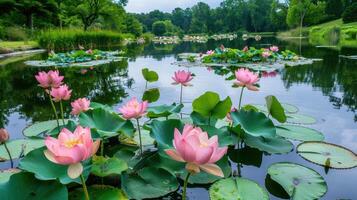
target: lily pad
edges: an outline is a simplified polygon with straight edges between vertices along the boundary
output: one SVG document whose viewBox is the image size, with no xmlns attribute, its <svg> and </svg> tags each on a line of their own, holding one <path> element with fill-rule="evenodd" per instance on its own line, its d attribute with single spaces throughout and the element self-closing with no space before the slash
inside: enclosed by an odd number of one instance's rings
<svg viewBox="0 0 357 200">
<path fill-rule="evenodd" d="M 166 117 L 167 117 L 174 113 L 180 113 L 181 109 L 185 106 L 183 104 L 179 104 L 173 103 L 173 104 L 169 106 L 170 105 L 165 105 L 155 106 L 149 107 L 147 111 L 148 111 L 147 116 L 147 117 L 151 118 Z"/>
<path fill-rule="evenodd" d="M 277 136 L 275 137 L 256 137 L 248 135 L 247 134 L 244 140 L 247 145 L 251 147 L 256 148 L 262 151 L 273 154 L 277 154 L 288 153 L 292 151 L 294 147 L 292 143 L 289 141 L 283 138 Z"/>
<path fill-rule="evenodd" d="M 95 175 L 101 177 L 103 177 L 113 175 L 119 175 L 128 168 L 128 166 L 126 162 L 116 157 L 110 158 L 99 156 L 93 156 L 92 161 L 92 167 L 91 172 Z"/>
<path fill-rule="evenodd" d="M 50 120 L 48 121 L 38 122 L 31 125 L 27 127 L 23 130 L 23 135 L 27 137 L 34 137 L 46 134 L 48 132 L 53 129 L 57 128 L 57 120 Z M 59 125 L 62 126 L 64 125 L 62 120 L 59 120 Z M 68 122 L 68 119 L 65 119 L 65 124 L 69 123 Z"/>
<path fill-rule="evenodd" d="M 271 165 L 268 169 L 268 174 L 270 175 L 271 179 L 280 184 L 285 190 L 293 200 L 303 200 L 320 199 L 327 191 L 327 185 L 323 177 L 315 171 L 311 169 L 297 164 L 291 163 L 285 163 L 276 163 Z"/>
<path fill-rule="evenodd" d="M 142 74 L 145 80 L 149 82 L 153 82 L 157 81 L 159 77 L 157 73 L 154 71 L 149 70 L 148 68 L 144 68 L 143 70 L 142 68 Z"/>
<path fill-rule="evenodd" d="M 128 199 L 122 190 L 108 185 L 93 185 L 88 187 L 88 191 L 90 199 L 97 200 L 128 200 Z M 70 192 L 69 197 L 69 199 L 74 200 L 81 200 L 85 199 L 84 193 L 82 188 L 78 188 Z"/>
<path fill-rule="evenodd" d="M 266 99 L 266 103 L 269 114 L 274 118 L 281 123 L 287 122 L 286 121 L 286 117 L 284 109 L 278 100 L 275 96 L 270 95 L 265 98 Z"/>
<path fill-rule="evenodd" d="M 298 112 L 299 110 L 296 106 L 289 104 L 285 103 L 281 103 L 281 104 L 284 109 L 286 114 L 293 114 Z M 268 112 L 268 110 L 266 106 L 264 105 L 256 104 L 252 104 L 252 106 L 253 106 L 264 112 Z"/>
<path fill-rule="evenodd" d="M 144 101 L 148 101 L 150 103 L 158 101 L 158 100 L 160 97 L 160 92 L 158 88 L 151 88 L 153 89 L 149 89 L 144 92 L 142 99 Z"/>
<path fill-rule="evenodd" d="M 305 142 L 297 146 L 297 152 L 300 156 L 309 161 L 322 166 L 339 169 L 344 169 L 353 168 L 357 166 L 357 157 L 355 153 L 348 149 L 344 147 L 333 144 L 322 142 Z"/>
<path fill-rule="evenodd" d="M 282 125 L 277 127 L 276 126 L 277 135 L 288 139 L 303 141 L 323 141 L 324 139 L 324 135 L 320 132 L 316 130 L 309 128 L 300 126 L 292 125 Z"/>
<path fill-rule="evenodd" d="M 193 101 L 192 105 L 193 111 L 198 113 L 205 117 L 209 117 L 211 116 L 217 119 L 221 119 L 225 118 L 227 114 L 230 110 L 232 106 L 232 103 L 230 97 L 228 97 L 220 102 L 219 96 L 217 93 L 211 92 L 206 92 L 206 93 L 202 95 Z"/>
<path fill-rule="evenodd" d="M 248 179 L 242 178 L 226 178 L 228 179 L 223 179 L 219 181 L 218 181 L 211 186 L 209 190 L 210 198 L 212 200 L 232 200 L 230 199 L 248 200 L 256 199 L 263 200 L 269 200 L 269 196 L 266 190 L 261 187 L 255 182 Z"/>
<path fill-rule="evenodd" d="M 127 195 L 132 199 L 156 198 L 160 197 L 177 190 L 179 186 L 178 182 L 175 176 L 174 176 L 169 172 L 163 169 L 152 167 L 147 167 L 140 170 L 135 174 L 123 174 L 121 178 L 122 188 Z"/>
<path fill-rule="evenodd" d="M 314 124 L 318 121 L 316 119 L 312 117 L 307 115 L 297 114 L 288 114 L 287 117 L 287 121 L 288 123 L 299 124 Z"/>
<path fill-rule="evenodd" d="M 8 182 L 8 181 L 13 174 L 16 174 L 22 171 L 16 168 L 10 168 L 12 169 L 0 170 L 0 184 L 2 184 Z"/>
<path fill-rule="evenodd" d="M 20 157 L 20 156 L 24 156 L 28 154 L 29 152 L 33 150 L 44 146 L 44 140 L 42 139 L 18 139 L 16 140 L 12 140 L 6 143 L 6 144 L 9 149 L 11 155 L 13 159 L 16 159 Z M 7 160 L 9 160 L 9 157 L 4 145 L 0 145 L 0 158 Z"/>
</svg>

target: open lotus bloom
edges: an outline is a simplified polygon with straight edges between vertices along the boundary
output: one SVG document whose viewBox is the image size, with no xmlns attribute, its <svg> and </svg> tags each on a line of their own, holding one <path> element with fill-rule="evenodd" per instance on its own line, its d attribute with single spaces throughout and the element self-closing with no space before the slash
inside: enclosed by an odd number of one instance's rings
<svg viewBox="0 0 357 200">
<path fill-rule="evenodd" d="M 272 55 L 270 51 L 268 50 L 262 52 L 262 57 L 267 58 L 271 56 Z"/>
<path fill-rule="evenodd" d="M 52 88 L 50 92 L 51 96 L 52 96 L 54 101 L 57 102 L 61 101 L 62 100 L 68 100 L 70 99 L 72 90 L 69 90 L 68 86 L 66 85 L 62 85 L 57 88 Z"/>
<path fill-rule="evenodd" d="M 137 101 L 137 98 L 134 97 L 128 102 L 120 108 L 119 107 L 119 112 L 121 112 L 124 118 L 127 119 L 137 119 L 145 115 L 148 105 L 148 101 L 140 102 Z"/>
<path fill-rule="evenodd" d="M 222 148 L 218 146 L 218 139 L 217 134 L 209 139 L 207 132 L 203 132 L 200 128 L 194 127 L 192 125 L 186 124 L 183 130 L 182 136 L 178 129 L 175 129 L 174 133 L 174 137 L 173 144 L 175 149 L 171 149 L 165 150 L 166 154 L 167 154 L 173 159 L 180 162 L 186 162 L 186 169 L 191 173 L 199 173 L 201 169 L 206 172 L 217 176 L 224 177 L 224 175 L 220 167 L 214 163 L 219 160 L 225 155 L 227 151 L 227 147 L 222 147 Z"/>
<path fill-rule="evenodd" d="M 58 70 L 52 71 L 54 70 L 50 70 L 50 71 L 46 73 L 47 72 L 42 71 L 35 75 L 36 80 L 39 82 L 39 86 L 43 88 L 57 88 L 61 85 L 64 78 L 64 76 L 60 76 Z"/>
<path fill-rule="evenodd" d="M 175 82 L 171 84 L 177 85 L 178 84 L 182 84 L 184 86 L 190 86 L 189 82 L 193 79 L 193 77 L 191 73 L 192 72 L 187 72 L 183 70 L 179 70 L 178 72 L 177 70 L 172 78 L 174 81 Z"/>
<path fill-rule="evenodd" d="M 85 112 L 85 111 L 89 110 L 90 106 L 90 101 L 86 98 L 80 98 L 71 103 L 72 109 L 71 114 L 75 115 L 79 115 L 81 112 Z"/>
<path fill-rule="evenodd" d="M 208 50 L 206 53 L 207 55 L 211 55 L 215 53 L 216 52 L 212 50 Z"/>
<path fill-rule="evenodd" d="M 259 80 L 259 75 L 252 72 L 247 69 L 244 69 L 242 68 L 238 70 L 235 73 L 236 78 L 238 82 L 234 83 L 239 86 L 246 87 L 250 90 L 254 91 L 258 91 L 259 89 L 255 85 Z"/>
<path fill-rule="evenodd" d="M 270 50 L 274 52 L 278 52 L 279 50 L 280 49 L 276 46 L 272 46 L 271 45 Z"/>
<path fill-rule="evenodd" d="M 54 163 L 62 165 L 69 165 L 68 170 L 68 176 L 73 179 L 77 178 L 82 174 L 83 168 L 81 161 L 87 160 L 94 155 L 97 151 L 101 142 L 98 140 L 94 142 L 91 136 L 90 128 L 84 128 L 78 125 L 73 133 L 66 128 L 62 129 L 59 134 L 58 139 L 48 136 L 45 140 L 45 144 L 47 148 L 44 152 L 47 159 Z"/>
</svg>

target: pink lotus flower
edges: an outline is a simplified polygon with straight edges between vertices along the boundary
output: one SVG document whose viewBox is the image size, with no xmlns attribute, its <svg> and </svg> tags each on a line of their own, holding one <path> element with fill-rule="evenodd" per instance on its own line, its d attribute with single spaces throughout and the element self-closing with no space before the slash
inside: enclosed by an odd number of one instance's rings
<svg viewBox="0 0 357 200">
<path fill-rule="evenodd" d="M 272 52 L 278 52 L 279 50 L 280 49 L 276 46 L 271 46 L 270 49 Z"/>
<path fill-rule="evenodd" d="M 59 86 L 61 87 L 56 88 L 52 88 L 50 92 L 51 96 L 52 96 L 54 101 L 57 102 L 64 100 L 68 100 L 70 99 L 72 90 L 69 90 L 68 86 L 66 84 L 64 85 Z"/>
<path fill-rule="evenodd" d="M 133 118 L 137 119 L 141 117 L 146 114 L 146 111 L 148 106 L 148 102 L 146 101 L 139 103 L 136 98 L 135 97 L 133 98 L 119 109 L 125 119 L 133 119 Z"/>
<path fill-rule="evenodd" d="M 210 50 L 206 52 L 207 55 L 211 55 L 215 53 L 213 50 Z"/>
<path fill-rule="evenodd" d="M 249 50 L 248 46 L 246 46 L 243 48 L 243 52 L 247 52 Z"/>
<path fill-rule="evenodd" d="M 79 115 L 81 112 L 85 112 L 85 111 L 89 110 L 90 105 L 90 101 L 86 98 L 80 98 L 71 103 L 72 109 L 71 114 L 75 115 Z"/>
<path fill-rule="evenodd" d="M 0 131 L 0 144 L 1 144 L 9 140 L 9 134 L 7 130 L 3 128 L 1 128 Z"/>
<path fill-rule="evenodd" d="M 90 49 L 85 52 L 88 54 L 93 54 L 93 53 L 92 49 Z"/>
<path fill-rule="evenodd" d="M 50 71 L 46 73 L 47 72 L 42 71 L 35 75 L 36 80 L 39 82 L 39 86 L 43 88 L 57 88 L 61 85 L 64 78 L 64 76 L 60 76 L 59 73 L 59 71 L 57 70 L 54 71 L 50 70 Z"/>
<path fill-rule="evenodd" d="M 175 82 L 171 84 L 177 85 L 178 84 L 182 84 L 184 86 L 190 86 L 189 82 L 193 79 L 193 77 L 191 73 L 192 72 L 187 72 L 183 70 L 175 72 L 174 76 L 172 78 Z"/>
<path fill-rule="evenodd" d="M 269 51 L 263 51 L 262 53 L 262 57 L 267 58 L 271 56 L 271 52 Z"/>
<path fill-rule="evenodd" d="M 78 126 L 72 134 L 67 128 L 62 129 L 59 134 L 58 139 L 54 138 L 48 136 L 45 140 L 45 144 L 47 148 L 44 152 L 47 159 L 54 163 L 62 165 L 69 165 L 67 172 L 69 177 L 74 179 L 78 177 L 82 173 L 83 169 L 81 162 L 88 159 L 96 153 L 101 142 L 98 140 L 94 142 L 91 136 L 90 128 L 85 128 Z"/>
<path fill-rule="evenodd" d="M 174 132 L 174 137 L 173 144 L 176 149 L 171 149 L 165 150 L 166 154 L 170 156 L 173 159 L 180 162 L 186 162 L 186 169 L 191 173 L 199 173 L 201 169 L 208 173 L 218 176 L 223 177 L 225 176 L 219 166 L 214 163 L 221 159 L 225 155 L 227 151 L 227 147 L 220 148 L 218 145 L 218 139 L 217 135 L 213 136 L 209 140 L 207 132 L 203 132 L 200 128 L 196 128 L 191 125 L 185 124 L 182 135 L 177 128 Z"/>
<path fill-rule="evenodd" d="M 242 68 L 238 70 L 235 73 L 236 78 L 238 82 L 234 83 L 239 86 L 246 87 L 250 90 L 254 91 L 258 91 L 258 88 L 255 86 L 254 86 L 259 80 L 258 74 L 256 74 L 252 72 L 247 69 L 244 69 Z"/>
<path fill-rule="evenodd" d="M 232 123 L 232 120 L 231 113 L 237 111 L 237 109 L 233 107 L 232 107 L 229 113 L 227 113 L 226 117 L 228 122 L 231 123 Z"/>
</svg>

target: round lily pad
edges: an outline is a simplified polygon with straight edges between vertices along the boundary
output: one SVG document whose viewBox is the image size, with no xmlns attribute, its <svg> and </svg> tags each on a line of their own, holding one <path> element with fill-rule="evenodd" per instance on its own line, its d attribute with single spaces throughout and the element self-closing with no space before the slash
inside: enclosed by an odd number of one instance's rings
<svg viewBox="0 0 357 200">
<path fill-rule="evenodd" d="M 9 180 L 12 175 L 18 173 L 22 171 L 16 168 L 10 168 L 12 169 L 0 170 L 0 184 L 5 183 Z"/>
<path fill-rule="evenodd" d="M 277 136 L 273 137 L 254 137 L 247 134 L 244 140 L 247 145 L 254 148 L 273 154 L 278 154 L 287 153 L 291 152 L 293 148 L 293 144 L 289 141 L 283 138 Z"/>
<path fill-rule="evenodd" d="M 316 119 L 312 117 L 307 115 L 297 114 L 288 114 L 287 117 L 287 121 L 288 123 L 299 124 L 314 124 L 318 121 Z"/>
<path fill-rule="evenodd" d="M 315 171 L 311 169 L 297 164 L 291 163 L 286 163 L 282 162 L 280 163 L 276 163 L 271 165 L 268 169 L 268 173 L 271 179 L 280 184 L 289 195 L 292 200 L 303 200 L 320 199 L 327 191 L 327 185 L 324 179 L 320 174 Z"/>
<path fill-rule="evenodd" d="M 23 135 L 27 137 L 32 137 L 39 136 L 42 134 L 44 134 L 51 130 L 55 129 L 57 126 L 57 120 L 50 120 L 48 121 L 38 122 L 31 125 L 27 127 L 23 130 Z M 62 120 L 59 120 L 59 125 L 62 126 L 64 125 Z M 67 124 L 68 120 L 69 119 L 65 119 L 65 124 Z"/>
<path fill-rule="evenodd" d="M 283 125 L 276 127 L 277 135 L 288 139 L 303 141 L 323 141 L 324 139 L 324 135 L 320 132 L 316 130 L 310 128 L 294 125 Z"/>
<path fill-rule="evenodd" d="M 122 190 L 119 189 L 111 186 L 105 185 L 93 185 L 88 187 L 88 191 L 90 198 L 90 199 L 101 200 L 126 200 L 128 199 Z M 74 200 L 81 200 L 85 198 L 84 196 L 83 189 L 81 188 L 77 188 L 79 189 L 74 190 L 69 193 L 69 199 Z"/>
<path fill-rule="evenodd" d="M 286 114 L 293 114 L 298 112 L 299 110 L 296 106 L 289 104 L 285 103 L 281 103 L 282 107 L 283 107 Z M 257 104 L 250 104 L 253 106 L 264 112 L 268 112 L 268 110 L 266 106 L 265 105 Z"/>
<path fill-rule="evenodd" d="M 319 165 L 331 168 L 340 169 L 344 169 L 353 168 L 357 166 L 357 157 L 355 153 L 348 149 L 344 147 L 333 144 L 322 142 L 305 142 L 297 146 L 297 152 L 300 156 L 309 161 Z"/>
<path fill-rule="evenodd" d="M 42 139 L 19 139 L 17 140 L 12 140 L 6 143 L 6 144 L 9 149 L 11 155 L 13 159 L 16 159 L 20 157 L 20 156 L 24 156 L 28 153 L 33 150 L 41 147 L 44 146 L 44 140 Z M 0 158 L 7 160 L 9 160 L 9 157 L 4 145 L 0 145 Z"/>
<path fill-rule="evenodd" d="M 256 182 L 243 178 L 226 178 L 228 179 L 223 179 L 219 181 L 218 181 L 211 186 L 209 190 L 210 198 L 212 200 L 229 200 L 233 199 L 246 200 L 256 199 L 263 200 L 268 200 L 269 196 L 265 189 L 259 186 Z"/>
</svg>

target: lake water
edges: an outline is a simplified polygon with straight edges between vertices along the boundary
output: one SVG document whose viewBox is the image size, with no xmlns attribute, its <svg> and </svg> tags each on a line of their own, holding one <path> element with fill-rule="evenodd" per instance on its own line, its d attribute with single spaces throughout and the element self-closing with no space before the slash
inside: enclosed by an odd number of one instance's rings
<svg viewBox="0 0 357 200">
<path fill-rule="evenodd" d="M 357 49 L 344 48 L 339 50 L 310 46 L 304 42 L 300 48 L 299 41 L 285 42 L 279 41 L 273 38 L 266 38 L 259 42 L 238 40 L 230 41 L 210 41 L 204 44 L 183 43 L 176 45 L 161 45 L 151 44 L 144 47 L 136 46 L 130 47 L 128 53 L 130 57 L 128 60 L 85 71 L 77 68 L 61 69 L 61 73 L 65 76 L 65 81 L 73 91 L 73 99 L 86 96 L 93 101 L 111 105 L 116 108 L 131 97 L 136 96 L 140 98 L 145 88 L 145 82 L 141 74 L 141 69 L 146 67 L 158 72 L 160 77 L 158 82 L 149 85 L 149 87 L 159 87 L 161 94 L 160 100 L 155 105 L 166 103 L 178 102 L 180 88 L 172 85 L 171 75 L 178 69 L 186 69 L 171 64 L 177 61 L 177 54 L 184 52 L 203 52 L 223 44 L 227 47 L 242 48 L 246 45 L 260 47 L 269 44 L 279 45 L 283 49 L 290 49 L 309 58 L 321 58 L 323 61 L 308 65 L 283 69 L 274 76 L 261 78 L 259 92 L 246 91 L 243 100 L 243 104 L 247 103 L 264 104 L 264 97 L 268 95 L 275 95 L 281 102 L 293 104 L 300 109 L 299 113 L 314 116 L 318 122 L 313 125 L 309 126 L 322 132 L 325 136 L 325 141 L 347 147 L 357 153 L 357 61 L 340 58 L 339 55 L 357 55 Z M 41 69 L 28 67 L 23 64 L 24 60 L 0 66 L 0 125 L 8 129 L 13 139 L 22 137 L 22 129 L 33 122 L 53 118 L 50 105 L 47 99 L 42 99 L 42 90 L 38 87 L 34 75 Z M 253 166 L 242 166 L 242 176 L 255 181 L 264 187 L 267 168 L 273 163 L 283 161 L 298 163 L 316 170 L 324 177 L 328 185 L 328 193 L 322 198 L 327 200 L 338 199 L 357 199 L 357 169 L 339 170 L 330 169 L 326 175 L 324 168 L 308 162 L 297 155 L 294 148 L 292 153 L 280 155 L 263 155 L 262 162 L 260 168 Z M 240 90 L 232 88 L 232 81 L 226 81 L 224 76 L 218 75 L 213 71 L 203 67 L 195 67 L 188 69 L 196 75 L 192 82 L 193 87 L 184 88 L 184 101 L 186 105 L 185 112 L 190 112 L 189 106 L 193 100 L 208 90 L 219 93 L 222 99 L 229 95 L 232 99 L 234 105 L 238 105 L 239 94 Z M 189 199 L 208 199 L 208 192 L 204 186 L 192 186 L 188 191 Z M 29 60 L 45 58 L 45 55 L 36 55 L 25 60 Z M 71 109 L 67 104 L 67 114 Z M 0 164 L 3 168 L 9 164 Z M 279 199 L 276 197 L 271 195 L 271 199 Z"/>
</svg>

